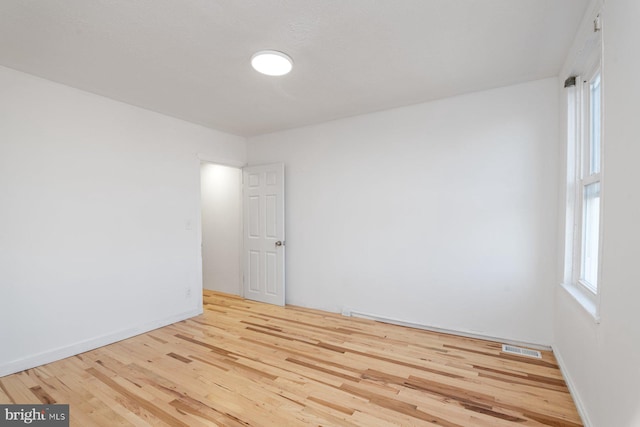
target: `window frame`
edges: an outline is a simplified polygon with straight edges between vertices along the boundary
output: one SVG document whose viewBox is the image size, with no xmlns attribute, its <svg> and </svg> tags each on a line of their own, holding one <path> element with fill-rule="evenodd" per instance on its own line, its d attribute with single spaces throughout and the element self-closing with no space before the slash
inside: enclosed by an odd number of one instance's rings
<svg viewBox="0 0 640 427">
<path fill-rule="evenodd" d="M 580 93 L 577 109 L 581 127 L 577 133 L 576 150 L 576 193 L 575 226 L 574 261 L 572 281 L 583 289 L 591 299 L 595 298 L 599 294 L 598 289 L 600 282 L 600 276 L 602 228 L 602 205 L 600 201 L 600 208 L 598 226 L 598 257 L 596 261 L 598 265 L 595 289 L 583 277 L 585 249 L 584 220 L 585 199 L 584 195 L 586 187 L 596 183 L 600 183 L 600 199 L 602 197 L 602 78 L 601 61 L 599 57 L 592 64 L 587 73 L 575 82 L 580 85 L 578 89 Z M 597 172 L 591 174 L 592 144 L 592 114 L 591 83 L 598 75 L 600 79 L 600 109 L 599 113 L 600 129 L 599 163 Z"/>
<path fill-rule="evenodd" d="M 569 87 L 566 94 L 567 154 L 567 185 L 566 242 L 571 247 L 565 248 L 565 278 L 562 285 L 593 318 L 596 323 L 600 322 L 599 311 L 602 286 L 603 212 L 604 179 L 603 169 L 604 125 L 604 76 L 603 78 L 601 31 L 598 31 L 596 41 L 589 45 L 589 54 L 577 69 L 580 73 L 575 78 L 575 87 Z M 599 183 L 598 243 L 597 271 L 595 288 L 583 279 L 585 244 L 584 222 L 585 188 L 593 183 Z M 591 105 L 591 83 L 598 74 L 600 79 L 599 103 L 599 167 L 597 172 L 591 174 Z"/>
</svg>

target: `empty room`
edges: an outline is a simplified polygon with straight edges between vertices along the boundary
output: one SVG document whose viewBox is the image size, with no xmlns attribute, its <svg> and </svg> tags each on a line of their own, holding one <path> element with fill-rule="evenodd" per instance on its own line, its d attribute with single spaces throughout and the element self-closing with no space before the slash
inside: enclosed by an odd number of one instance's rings
<svg viewBox="0 0 640 427">
<path fill-rule="evenodd" d="M 640 3 L 636 0 L 156 0 L 0 0 L 0 426 L 411 426 L 484 427 L 533 426 L 640 427 L 640 280 L 631 267 L 639 260 L 640 168 L 633 162 L 640 157 Z"/>
</svg>

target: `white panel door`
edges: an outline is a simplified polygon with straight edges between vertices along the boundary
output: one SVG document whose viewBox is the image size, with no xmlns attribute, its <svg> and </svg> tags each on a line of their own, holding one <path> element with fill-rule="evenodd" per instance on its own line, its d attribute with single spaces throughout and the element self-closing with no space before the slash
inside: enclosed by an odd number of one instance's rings
<svg viewBox="0 0 640 427">
<path fill-rule="evenodd" d="M 244 245 L 243 249 L 244 273 L 243 285 L 245 298 L 277 305 L 285 305 L 285 276 L 284 272 L 285 254 L 284 213 L 284 163 L 246 167 L 243 170 Z"/>
</svg>

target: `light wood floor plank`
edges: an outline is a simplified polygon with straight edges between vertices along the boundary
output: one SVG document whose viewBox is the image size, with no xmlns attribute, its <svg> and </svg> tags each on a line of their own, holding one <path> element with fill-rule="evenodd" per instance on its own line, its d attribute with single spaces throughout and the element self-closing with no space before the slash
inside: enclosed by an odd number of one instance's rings
<svg viewBox="0 0 640 427">
<path fill-rule="evenodd" d="M 419 330 L 297 307 L 279 307 L 257 303 L 233 296 L 205 291 L 203 315 L 76 356 L 16 374 L 0 378 L 0 403 L 70 403 L 72 426 L 277 426 L 314 425 L 337 426 L 415 426 L 476 427 L 540 426 L 578 427 L 582 424 L 552 352 L 543 352 L 542 360 L 503 354 L 499 343 Z"/>
</svg>

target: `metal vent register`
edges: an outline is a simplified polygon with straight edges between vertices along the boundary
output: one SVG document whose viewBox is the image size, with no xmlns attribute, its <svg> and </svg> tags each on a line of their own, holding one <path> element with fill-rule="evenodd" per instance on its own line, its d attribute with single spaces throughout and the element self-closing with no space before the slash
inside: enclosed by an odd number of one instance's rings
<svg viewBox="0 0 640 427">
<path fill-rule="evenodd" d="M 540 359 L 542 356 L 540 352 L 535 350 L 528 349 L 510 345 L 504 344 L 502 346 L 502 351 L 505 353 L 514 354 L 523 356 L 532 357 Z"/>
</svg>

